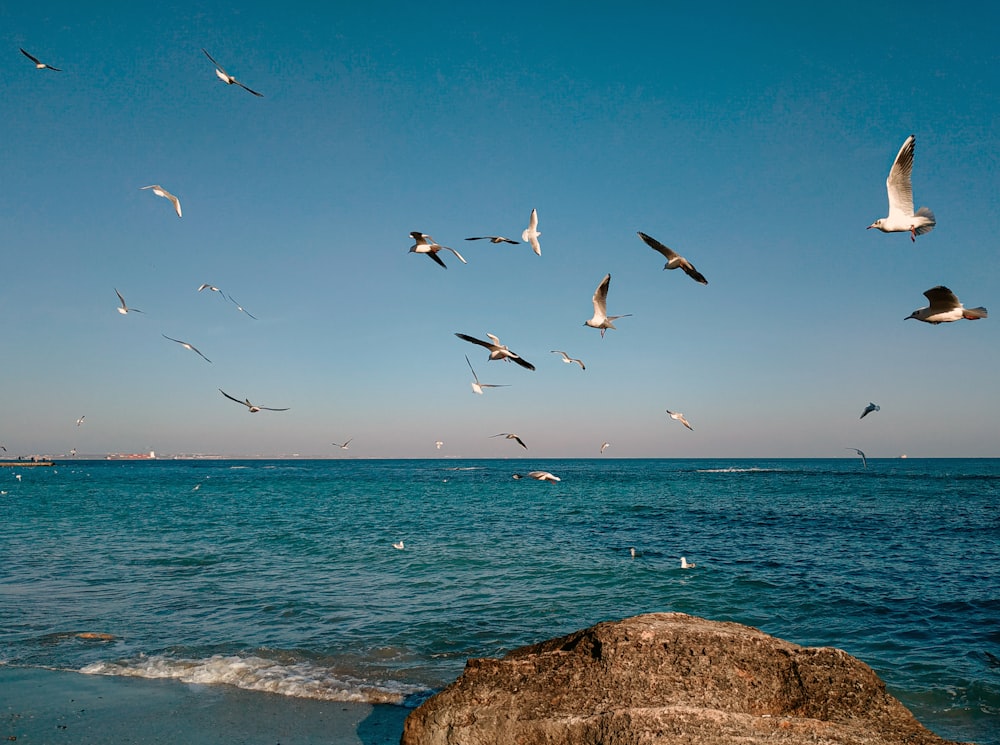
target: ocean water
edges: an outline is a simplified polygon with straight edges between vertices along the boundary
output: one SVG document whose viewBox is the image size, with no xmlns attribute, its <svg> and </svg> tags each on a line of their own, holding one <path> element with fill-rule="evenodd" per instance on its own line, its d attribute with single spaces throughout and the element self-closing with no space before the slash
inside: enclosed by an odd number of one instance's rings
<svg viewBox="0 0 1000 745">
<path fill-rule="evenodd" d="M 158 678 L 282 694 L 290 703 L 304 699 L 414 705 L 459 676 L 468 657 L 491 656 L 603 621 L 647 612 L 672 611 L 744 623 L 798 644 L 838 646 L 870 665 L 925 726 L 944 737 L 996 745 L 1000 739 L 1000 459 L 870 459 L 866 469 L 852 457 L 832 460 L 408 460 L 65 462 L 50 468 L 0 468 L 0 664 L 121 677 Z M 556 473 L 558 484 L 511 477 L 536 467 Z M 697 566 L 681 570 L 681 555 Z"/>
</svg>

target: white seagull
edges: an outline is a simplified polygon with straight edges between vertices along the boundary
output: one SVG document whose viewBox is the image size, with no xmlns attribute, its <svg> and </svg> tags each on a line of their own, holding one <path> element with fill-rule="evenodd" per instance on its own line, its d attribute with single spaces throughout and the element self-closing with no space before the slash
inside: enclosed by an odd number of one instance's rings
<svg viewBox="0 0 1000 745">
<path fill-rule="evenodd" d="M 118 296 L 120 303 L 120 307 L 117 308 L 118 312 L 122 314 L 126 314 L 129 312 L 142 312 L 141 310 L 134 308 L 129 308 L 120 292 L 115 289 L 116 295 Z"/>
<path fill-rule="evenodd" d="M 34 63 L 37 69 L 48 69 L 54 71 L 63 71 L 59 68 L 52 67 L 52 66 L 42 62 L 22 48 L 20 48 L 21 53 L 24 55 Z"/>
<path fill-rule="evenodd" d="M 889 206 L 889 213 L 887 217 L 876 220 L 867 229 L 876 228 L 883 232 L 910 232 L 912 242 L 916 236 L 932 231 L 936 223 L 932 211 L 926 207 L 922 207 L 914 214 L 911 178 L 914 153 L 915 136 L 911 134 L 904 142 L 897 155 L 886 181 Z"/>
<path fill-rule="evenodd" d="M 236 306 L 238 310 L 244 313 L 254 320 L 259 320 L 243 308 L 231 295 L 227 295 L 228 299 Z"/>
<path fill-rule="evenodd" d="M 593 302 L 594 314 L 592 318 L 584 322 L 584 325 L 599 329 L 603 339 L 606 330 L 616 328 L 613 324 L 613 320 L 633 315 L 628 314 L 608 316 L 606 307 L 607 297 L 610 281 L 610 274 L 607 274 L 603 279 L 597 288 L 593 296 Z"/>
<path fill-rule="evenodd" d="M 571 364 L 575 363 L 579 365 L 582 371 L 586 369 L 584 363 L 579 359 L 570 357 L 566 352 L 559 350 L 550 350 L 551 353 L 556 353 L 562 355 L 563 362 L 567 364 Z"/>
<path fill-rule="evenodd" d="M 667 270 L 672 270 L 680 268 L 690 277 L 694 280 L 704 285 L 708 284 L 707 279 L 699 272 L 695 268 L 689 261 L 655 239 L 639 230 L 637 235 L 649 246 L 664 256 L 668 260 L 662 269 Z"/>
<path fill-rule="evenodd" d="M 471 385 L 473 392 L 480 395 L 483 395 L 483 388 L 508 387 L 508 385 L 496 384 L 481 384 L 478 377 L 466 354 L 465 358 L 469 367 L 474 377 L 474 381 Z"/>
<path fill-rule="evenodd" d="M 944 286 L 937 286 L 923 293 L 931 305 L 914 311 L 905 320 L 912 318 L 932 324 L 937 324 L 956 321 L 962 319 L 974 320 L 988 318 L 987 308 L 981 307 L 966 309 L 951 290 Z"/>
<path fill-rule="evenodd" d="M 85 415 L 82 415 L 82 416 L 77 419 L 79 420 L 76 420 L 76 426 L 80 427 L 85 418 Z"/>
<path fill-rule="evenodd" d="M 235 84 L 254 95 L 261 98 L 263 94 L 251 89 L 227 73 L 211 56 L 204 48 L 202 50 L 204 53 L 216 68 L 216 76 L 222 81 L 230 85 Z"/>
<path fill-rule="evenodd" d="M 527 474 L 527 477 L 535 480 L 551 482 L 557 482 L 562 480 L 560 478 L 547 471 L 532 471 Z M 525 476 L 516 473 L 511 477 L 515 479 L 520 479 Z"/>
<path fill-rule="evenodd" d="M 862 413 L 858 419 L 862 419 L 870 413 L 880 411 L 880 406 L 872 402 L 870 402 L 864 409 Z"/>
<path fill-rule="evenodd" d="M 221 289 L 215 286 L 208 283 L 204 283 L 198 288 L 198 292 L 200 292 L 207 289 L 213 292 L 219 293 L 220 297 L 224 298 L 228 297 L 221 290 Z"/>
<path fill-rule="evenodd" d="M 867 468 L 867 462 L 865 454 L 862 450 L 855 448 L 851 448 L 849 447 L 844 449 L 853 450 L 861 457 L 863 464 L 864 468 Z"/>
<path fill-rule="evenodd" d="M 461 339 L 490 349 L 489 360 L 502 360 L 513 361 L 523 367 L 530 370 L 535 370 L 535 366 L 522 358 L 518 355 L 510 350 L 506 345 L 502 345 L 498 337 L 489 333 L 486 334 L 493 342 L 487 342 L 465 334 L 456 332 L 455 335 Z"/>
<path fill-rule="evenodd" d="M 173 341 L 190 350 L 195 352 L 204 359 L 208 362 L 211 363 L 209 359 L 191 344 L 181 340 L 175 339 L 164 334 L 160 334 L 165 338 L 169 340 Z"/>
<path fill-rule="evenodd" d="M 537 229 L 538 221 L 537 210 L 533 208 L 530 215 L 528 227 L 522 233 L 522 240 L 530 244 L 535 254 L 539 256 L 542 255 L 538 238 L 541 234 Z"/>
<path fill-rule="evenodd" d="M 274 408 L 255 405 L 250 402 L 249 399 L 241 400 L 234 397 L 219 389 L 222 394 L 227 398 L 231 400 L 246 406 L 250 413 L 256 413 L 262 410 L 273 411 L 287 411 L 289 408 Z"/>
<path fill-rule="evenodd" d="M 503 437 L 506 439 L 513 439 L 525 449 L 528 448 L 518 435 L 513 433 L 500 433 L 490 437 Z"/>
<path fill-rule="evenodd" d="M 173 205 L 178 217 L 182 217 L 182 211 L 179 199 L 175 196 L 159 185 L 154 184 L 148 186 L 140 187 L 140 190 L 151 189 L 155 195 L 166 198 L 171 201 Z"/>
<path fill-rule="evenodd" d="M 443 441 L 439 440 L 435 442 L 435 445 L 436 449 L 440 450 L 443 445 Z"/>
<path fill-rule="evenodd" d="M 696 564 L 687 561 L 685 557 L 681 556 L 680 559 L 680 569 L 687 569 L 696 568 Z"/>
<path fill-rule="evenodd" d="M 332 443 L 333 445 L 337 445 L 340 449 L 347 450 L 350 442 L 351 442 L 353 438 L 351 438 L 341 444 L 337 443 Z"/>
<path fill-rule="evenodd" d="M 495 235 L 497 236 L 483 236 L 466 238 L 467 241 L 482 240 L 488 240 L 494 244 L 507 243 L 519 246 L 520 242 L 515 240 L 510 239 L 503 236 Z"/>
<path fill-rule="evenodd" d="M 679 412 L 673 412 L 669 410 L 666 410 L 666 413 L 673 419 L 678 421 L 688 428 L 688 429 L 693 431 L 693 428 L 683 414 Z"/>
<path fill-rule="evenodd" d="M 600 448 L 600 453 L 603 454 L 606 449 L 610 446 L 610 442 L 603 442 Z"/>
<path fill-rule="evenodd" d="M 443 260 L 438 256 L 438 252 L 443 249 L 449 250 L 463 263 L 467 263 L 465 259 L 453 248 L 441 245 L 435 242 L 433 238 L 429 235 L 420 233 L 419 231 L 411 231 L 410 236 L 415 240 L 415 244 L 410 248 L 410 252 L 427 254 L 426 255 L 442 267 L 448 269 Z"/>
<path fill-rule="evenodd" d="M 395 542 L 392 544 L 394 548 L 398 550 L 402 550 L 406 548 L 405 547 L 404 541 L 400 540 L 401 541 Z"/>
</svg>

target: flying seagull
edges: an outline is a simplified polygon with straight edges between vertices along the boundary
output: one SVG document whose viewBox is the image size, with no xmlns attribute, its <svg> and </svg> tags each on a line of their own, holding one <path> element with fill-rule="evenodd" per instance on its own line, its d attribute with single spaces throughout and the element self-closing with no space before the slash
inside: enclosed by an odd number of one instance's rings
<svg viewBox="0 0 1000 745">
<path fill-rule="evenodd" d="M 867 468 L 867 462 L 865 454 L 862 450 L 855 448 L 848 447 L 844 449 L 853 450 L 861 457 L 863 464 L 864 468 Z"/>
<path fill-rule="evenodd" d="M 602 455 L 604 451 L 610 446 L 610 442 L 603 442 L 600 448 L 600 452 Z"/>
<path fill-rule="evenodd" d="M 478 237 L 471 237 L 464 239 L 468 241 L 481 240 L 488 240 L 494 244 L 507 243 L 517 245 L 521 242 L 501 236 L 480 236 Z"/>
<path fill-rule="evenodd" d="M 169 340 L 173 341 L 190 350 L 195 352 L 204 359 L 211 364 L 211 360 L 210 360 L 191 344 L 177 339 L 172 338 L 164 334 L 160 334 L 165 338 Z"/>
<path fill-rule="evenodd" d="M 85 415 L 80 416 L 76 421 L 76 426 L 80 427 L 85 418 Z"/>
<path fill-rule="evenodd" d="M 537 210 L 533 208 L 530 215 L 528 227 L 522 233 L 522 240 L 530 244 L 535 254 L 539 256 L 542 255 L 538 238 L 541 234 L 537 229 L 538 221 Z"/>
<path fill-rule="evenodd" d="M 438 256 L 438 252 L 443 249 L 449 250 L 463 263 L 467 263 L 465 259 L 453 248 L 441 245 L 435 242 L 433 238 L 429 235 L 420 233 L 419 231 L 411 231 L 410 236 L 415 240 L 415 244 L 410 248 L 410 252 L 426 254 L 443 268 L 447 268 L 442 259 Z"/>
<path fill-rule="evenodd" d="M 638 235 L 647 245 L 661 254 L 668 260 L 662 269 L 667 270 L 671 270 L 680 268 L 690 277 L 694 280 L 704 285 L 708 284 L 707 279 L 699 272 L 695 268 L 689 261 L 655 239 L 639 230 Z"/>
<path fill-rule="evenodd" d="M 486 334 L 493 342 L 487 342 L 465 334 L 456 332 L 455 335 L 461 339 L 488 348 L 490 351 L 489 360 L 511 360 L 523 367 L 530 370 L 535 370 L 535 366 L 522 358 L 510 350 L 506 345 L 502 345 L 498 337 L 489 333 Z"/>
<path fill-rule="evenodd" d="M 465 358 L 469 367 L 474 377 L 474 381 L 471 385 L 473 392 L 480 395 L 483 395 L 483 388 L 505 387 L 509 387 L 508 385 L 494 384 L 481 384 L 478 377 L 466 354 Z"/>
<path fill-rule="evenodd" d="M 937 324 L 956 321 L 962 319 L 974 320 L 988 318 L 987 308 L 981 307 L 966 309 L 951 290 L 944 286 L 936 286 L 923 293 L 931 305 L 914 311 L 905 320 L 912 318 L 932 324 Z"/>
<path fill-rule="evenodd" d="M 263 94 L 251 89 L 227 73 L 211 56 L 204 48 L 202 50 L 204 53 L 216 68 L 216 74 L 220 80 L 230 85 L 235 84 L 254 95 L 261 98 Z"/>
<path fill-rule="evenodd" d="M 931 231 L 936 223 L 933 213 L 928 207 L 922 207 L 914 214 L 911 178 L 914 153 L 915 136 L 911 134 L 903 143 L 890 170 L 886 182 L 889 206 L 889 213 L 887 217 L 876 220 L 867 229 L 876 228 L 883 232 L 910 232 L 911 241 L 915 241 L 915 237 Z"/>
<path fill-rule="evenodd" d="M 258 319 L 243 308 L 231 295 L 227 295 L 228 299 L 236 306 L 238 310 L 248 315 L 251 319 L 258 320 Z"/>
<path fill-rule="evenodd" d="M 592 318 L 584 322 L 584 325 L 599 329 L 603 339 L 606 330 L 616 328 L 613 324 L 614 320 L 623 317 L 631 316 L 633 314 L 627 314 L 611 316 L 607 315 L 606 303 L 610 280 L 610 274 L 606 274 L 594 293 L 593 300 L 594 314 Z"/>
<path fill-rule="evenodd" d="M 436 449 L 440 450 L 443 445 L 443 441 L 439 440 L 435 442 L 435 445 Z"/>
<path fill-rule="evenodd" d="M 255 405 L 250 403 L 249 399 L 240 400 L 230 395 L 219 389 L 222 394 L 227 398 L 243 405 L 247 407 L 250 413 L 256 413 L 262 410 L 273 411 L 287 411 L 289 408 L 273 408 Z"/>
<path fill-rule="evenodd" d="M 353 438 L 351 438 L 347 440 L 342 444 L 337 443 L 333 443 L 331 444 L 336 445 L 341 449 L 347 450 L 350 442 L 351 442 Z"/>
<path fill-rule="evenodd" d="M 20 48 L 21 53 L 24 55 L 34 63 L 37 69 L 48 69 L 54 71 L 63 71 L 59 68 L 52 67 L 52 66 L 42 62 L 22 48 Z"/>
<path fill-rule="evenodd" d="M 182 212 L 180 202 L 178 198 L 159 185 L 153 185 L 140 187 L 140 190 L 151 189 L 155 195 L 169 199 L 172 203 L 179 219 L 182 216 Z"/>
<path fill-rule="evenodd" d="M 527 474 L 527 477 L 533 479 L 541 481 L 554 482 L 562 481 L 560 478 L 547 471 L 532 471 Z M 521 474 L 515 473 L 511 478 L 518 479 L 525 478 Z"/>
<path fill-rule="evenodd" d="M 490 437 L 503 437 L 506 439 L 513 439 L 525 449 L 528 448 L 518 435 L 513 433 L 500 433 Z"/>
<path fill-rule="evenodd" d="M 880 411 L 880 406 L 872 402 L 870 402 L 864 409 L 862 413 L 858 419 L 862 419 L 870 413 Z"/>
<path fill-rule="evenodd" d="M 120 292 L 115 289 L 117 295 L 121 304 L 119 308 L 117 308 L 118 312 L 122 314 L 126 314 L 129 312 L 142 312 L 141 310 L 134 308 L 129 308 Z"/>
<path fill-rule="evenodd" d="M 680 422 L 689 429 L 693 431 L 693 428 L 681 412 L 673 412 L 669 410 L 665 410 L 671 418 Z"/>
<path fill-rule="evenodd" d="M 550 350 L 551 353 L 556 353 L 562 355 L 563 361 L 564 363 L 569 364 L 575 363 L 579 365 L 582 371 L 586 369 L 584 363 L 580 359 L 569 357 L 567 353 L 563 351 L 559 350 Z"/>
<path fill-rule="evenodd" d="M 215 286 L 208 283 L 204 283 L 198 288 L 198 292 L 200 292 L 207 289 L 213 292 L 216 292 L 220 294 L 220 297 L 224 298 L 227 297 L 219 288 Z"/>
</svg>

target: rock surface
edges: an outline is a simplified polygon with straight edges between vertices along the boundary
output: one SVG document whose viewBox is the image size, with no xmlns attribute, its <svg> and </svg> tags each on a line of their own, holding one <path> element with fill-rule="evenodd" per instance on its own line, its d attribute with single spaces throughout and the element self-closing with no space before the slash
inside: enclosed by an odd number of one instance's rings
<svg viewBox="0 0 1000 745">
<path fill-rule="evenodd" d="M 757 743 L 853 745 L 941 745 L 947 742 L 924 728 L 900 702 L 886 692 L 884 684 L 868 666 L 837 648 L 804 648 L 739 624 L 710 621 L 678 613 L 657 613 L 602 623 L 570 635 L 514 650 L 501 659 L 470 659 L 461 677 L 413 711 L 406 721 L 400 745 L 661 745 L 669 742 L 690 745 L 753 745 Z"/>
</svg>

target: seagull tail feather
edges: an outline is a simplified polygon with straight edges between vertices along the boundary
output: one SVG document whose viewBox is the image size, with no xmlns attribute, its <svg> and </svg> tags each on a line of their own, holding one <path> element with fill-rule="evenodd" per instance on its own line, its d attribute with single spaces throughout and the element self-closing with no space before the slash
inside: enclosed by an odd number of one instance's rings
<svg viewBox="0 0 1000 745">
<path fill-rule="evenodd" d="M 988 317 L 988 313 L 986 307 L 976 307 L 978 308 L 964 309 L 963 314 L 963 318 L 970 320 L 984 319 Z"/>
<path fill-rule="evenodd" d="M 936 220 L 934 215 L 930 208 L 926 207 L 920 207 L 915 214 L 920 217 L 926 217 L 930 222 L 917 228 L 914 231 L 917 236 L 931 231 L 936 225 Z"/>
</svg>

